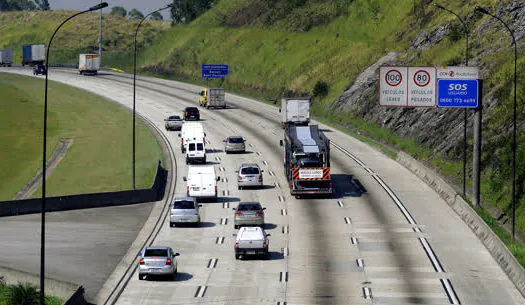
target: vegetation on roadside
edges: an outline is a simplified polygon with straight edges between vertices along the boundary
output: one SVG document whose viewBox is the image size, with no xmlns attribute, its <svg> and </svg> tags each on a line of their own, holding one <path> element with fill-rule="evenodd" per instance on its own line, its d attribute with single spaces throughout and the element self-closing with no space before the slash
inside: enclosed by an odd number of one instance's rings
<svg viewBox="0 0 525 305">
<path fill-rule="evenodd" d="M 73 144 L 48 180 L 47 187 L 47 195 L 51 196 L 124 190 L 131 189 L 132 144 L 131 137 L 132 124 L 131 113 L 126 109 L 102 97 L 54 82 L 49 82 L 47 146 L 48 159 L 61 138 L 73 138 Z M 41 167 L 43 115 L 43 79 L 0 73 L 0 90 L 2 94 L 0 101 L 0 161 L 0 200 L 9 200 L 28 183 Z M 149 188 L 156 171 L 157 161 L 161 159 L 161 151 L 156 139 L 149 129 L 142 121 L 137 120 L 137 153 L 136 158 L 137 188 Z M 40 196 L 38 191 L 34 196 Z"/>
<path fill-rule="evenodd" d="M 57 11 L 28 11 L 0 12 L 0 49 L 12 49 L 14 64 L 20 64 L 22 53 L 22 45 L 26 44 L 41 43 L 47 45 L 53 32 L 60 23 L 75 12 L 58 9 Z M 98 53 L 99 21 L 99 12 L 93 12 L 81 15 L 73 19 L 63 26 L 55 36 L 50 54 L 50 64 L 63 64 L 78 65 L 78 54 L 85 53 Z M 103 14 L 103 33 L 102 46 L 104 51 L 102 65 L 112 67 L 114 63 L 127 69 L 132 66 L 132 54 L 134 43 L 134 30 L 138 24 L 138 20 L 132 20 L 119 15 Z M 163 32 L 171 26 L 169 21 L 148 20 L 144 22 L 137 36 L 137 43 L 139 48 L 151 44 L 160 38 Z M 106 60 L 105 53 L 112 53 Z"/>
<path fill-rule="evenodd" d="M 0 276 L 0 305 L 39 305 L 39 293 L 36 287 L 32 285 L 25 283 L 21 283 L 10 285 L 6 284 L 5 280 Z M 45 305 L 60 305 L 64 302 L 62 300 L 56 297 L 50 296 L 45 296 Z"/>
</svg>

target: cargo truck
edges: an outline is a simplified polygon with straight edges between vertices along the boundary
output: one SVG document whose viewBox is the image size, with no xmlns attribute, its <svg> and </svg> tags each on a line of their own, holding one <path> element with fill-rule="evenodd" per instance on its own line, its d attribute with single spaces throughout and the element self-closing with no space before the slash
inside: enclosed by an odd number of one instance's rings
<svg viewBox="0 0 525 305">
<path fill-rule="evenodd" d="M 97 74 L 100 67 L 100 58 L 98 54 L 80 54 L 79 57 L 79 72 L 81 75 L 88 74 L 96 75 Z"/>
<path fill-rule="evenodd" d="M 319 130 L 318 125 L 302 126 L 287 125 L 285 129 L 285 134 L 284 141 L 280 141 L 281 146 L 284 146 L 284 171 L 289 183 L 291 194 L 298 198 L 303 194 L 331 194 L 333 190 L 330 172 L 330 140 Z"/>
<path fill-rule="evenodd" d="M 283 98 L 281 103 L 281 107 L 279 110 L 282 114 L 281 124 L 284 129 L 286 125 L 292 125 L 305 126 L 309 124 L 310 118 L 310 98 Z"/>
<path fill-rule="evenodd" d="M 199 94 L 199 105 L 206 108 L 226 108 L 225 97 L 225 90 L 222 88 L 204 88 Z"/>
<path fill-rule="evenodd" d="M 13 55 L 12 50 L 0 50 L 0 66 L 6 66 L 10 67 L 12 65 Z"/>
<path fill-rule="evenodd" d="M 31 44 L 27 45 L 23 45 L 22 52 L 22 66 L 29 65 L 35 65 L 42 64 L 44 63 L 46 54 L 45 53 L 45 45 L 43 44 Z"/>
</svg>

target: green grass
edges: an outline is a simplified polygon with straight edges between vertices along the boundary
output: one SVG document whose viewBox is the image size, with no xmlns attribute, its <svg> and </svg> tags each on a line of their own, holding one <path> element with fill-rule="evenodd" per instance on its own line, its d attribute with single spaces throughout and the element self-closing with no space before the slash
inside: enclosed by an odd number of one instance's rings
<svg viewBox="0 0 525 305">
<path fill-rule="evenodd" d="M 51 11 L 0 12 L 0 49 L 13 49 L 14 64 L 21 63 L 22 44 L 42 43 L 47 45 L 53 32 L 60 23 L 75 12 L 64 10 Z M 57 34 L 54 39 L 50 56 L 50 63 L 73 64 L 78 64 L 78 54 L 98 52 L 99 18 L 98 12 L 84 14 L 74 18 L 64 25 Z M 131 58 L 129 53 L 133 50 L 134 34 L 138 21 L 132 20 L 119 16 L 103 14 L 103 50 L 113 53 L 118 52 L 121 56 L 115 56 L 103 57 L 103 65 L 107 66 L 118 65 L 122 63 L 121 57 Z M 170 21 L 153 21 L 149 20 L 142 25 L 137 37 L 139 48 L 153 42 L 158 39 L 162 32 L 170 27 Z"/>
<path fill-rule="evenodd" d="M 0 305 L 13 305 L 11 302 L 11 297 L 13 286 L 14 285 L 0 285 Z M 59 305 L 63 304 L 63 300 L 53 296 L 47 296 L 46 294 L 45 299 L 45 304 L 48 305 Z"/>
<path fill-rule="evenodd" d="M 54 82 L 50 82 L 48 96 L 48 145 L 47 149 L 49 157 L 61 138 L 73 138 L 73 144 L 52 175 L 48 179 L 46 194 L 50 196 L 125 190 L 131 188 L 132 143 L 131 139 L 132 121 L 130 112 L 122 107 L 102 97 Z M 43 79 L 39 79 L 2 73 L 0 77 L 0 89 L 3 95 L 0 101 L 0 144 L 0 200 L 9 200 L 32 178 L 41 166 L 43 113 Z M 142 121 L 137 120 L 137 148 L 136 162 L 137 188 L 149 187 L 153 180 L 157 162 L 161 157 L 160 148 L 155 137 Z M 36 192 L 34 196 L 39 197 L 41 192 Z"/>
</svg>

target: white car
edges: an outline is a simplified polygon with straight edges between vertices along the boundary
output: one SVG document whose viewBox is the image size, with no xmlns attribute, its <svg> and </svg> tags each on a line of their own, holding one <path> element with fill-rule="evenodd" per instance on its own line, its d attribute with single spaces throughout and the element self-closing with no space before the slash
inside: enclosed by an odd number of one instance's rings
<svg viewBox="0 0 525 305">
<path fill-rule="evenodd" d="M 191 197 L 183 197 L 181 198 L 176 198 L 170 208 L 170 227 L 174 227 L 178 224 L 194 224 L 198 226 L 200 223 L 200 219 L 199 208 L 203 206 L 198 204 L 195 198 Z"/>
<path fill-rule="evenodd" d="M 238 259 L 247 255 L 262 255 L 266 260 L 269 256 L 269 241 L 267 237 L 271 234 L 266 234 L 264 230 L 260 227 L 241 227 L 236 235 L 235 249 L 235 258 Z"/>
<path fill-rule="evenodd" d="M 165 121 L 165 129 L 169 131 L 170 130 L 181 130 L 183 123 L 183 121 L 180 116 L 176 115 L 170 115 L 172 116 L 168 116 L 164 121 Z"/>
</svg>

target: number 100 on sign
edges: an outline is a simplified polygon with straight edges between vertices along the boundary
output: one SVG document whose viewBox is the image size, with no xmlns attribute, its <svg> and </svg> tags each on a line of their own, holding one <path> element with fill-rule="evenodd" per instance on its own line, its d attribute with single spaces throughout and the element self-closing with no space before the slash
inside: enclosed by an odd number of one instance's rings
<svg viewBox="0 0 525 305">
<path fill-rule="evenodd" d="M 380 67 L 379 84 L 379 104 L 383 106 L 406 106 L 407 100 L 407 75 L 408 69 L 405 67 L 388 67 Z"/>
</svg>

